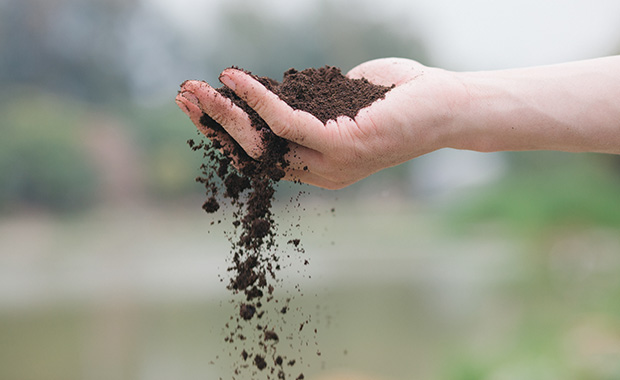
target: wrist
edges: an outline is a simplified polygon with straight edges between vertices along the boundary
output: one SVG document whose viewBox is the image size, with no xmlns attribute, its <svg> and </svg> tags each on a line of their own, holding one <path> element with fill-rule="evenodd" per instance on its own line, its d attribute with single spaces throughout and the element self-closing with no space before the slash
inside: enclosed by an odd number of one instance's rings
<svg viewBox="0 0 620 380">
<path fill-rule="evenodd" d="M 611 100 L 618 98 L 617 76 L 613 76 L 614 61 L 609 59 L 519 69 L 463 73 L 458 75 L 466 94 L 455 112 L 454 134 L 450 147 L 484 152 L 500 151 L 551 150 L 578 152 L 584 151 L 601 152 L 617 152 L 619 136 L 617 118 L 619 107 Z"/>
<path fill-rule="evenodd" d="M 458 111 L 456 118 L 459 122 L 457 138 L 453 148 L 485 152 L 491 152 L 515 150 L 527 150 L 556 149 L 555 145 L 563 139 L 559 131 L 566 128 L 554 114 L 558 113 L 553 104 L 545 102 L 551 95 L 544 94 L 552 84 L 545 78 L 525 76 L 517 71 L 488 71 L 484 72 L 469 72 L 460 74 L 466 97 Z"/>
<path fill-rule="evenodd" d="M 433 141 L 435 149 L 448 148 L 463 150 L 471 150 L 484 152 L 493 151 L 494 144 L 490 127 L 489 110 L 495 106 L 495 102 L 500 96 L 500 90 L 495 82 L 493 83 L 481 73 L 443 72 L 448 75 L 445 82 L 433 85 L 444 90 L 439 94 L 435 94 L 435 99 L 439 99 L 444 104 L 434 104 L 444 111 L 435 113 Z"/>
<path fill-rule="evenodd" d="M 405 140 L 410 142 L 409 146 L 414 147 L 413 157 L 444 148 L 465 149 L 474 149 L 470 141 L 477 134 L 474 130 L 477 124 L 471 120 L 471 112 L 474 100 L 467 88 L 467 79 L 465 74 L 436 68 L 426 68 L 422 73 L 408 82 L 403 89 L 406 93 L 406 104 L 411 104 L 411 107 L 405 108 L 402 113 L 403 118 L 402 123 L 405 132 Z"/>
<path fill-rule="evenodd" d="M 504 132 L 497 130 L 508 127 L 500 121 L 502 108 L 508 107 L 509 96 L 504 89 L 509 86 L 486 72 L 467 72 L 457 74 L 462 90 L 459 101 L 454 109 L 454 118 L 450 138 L 447 143 L 450 148 L 483 152 L 491 152 L 500 150 L 498 135 Z"/>
</svg>

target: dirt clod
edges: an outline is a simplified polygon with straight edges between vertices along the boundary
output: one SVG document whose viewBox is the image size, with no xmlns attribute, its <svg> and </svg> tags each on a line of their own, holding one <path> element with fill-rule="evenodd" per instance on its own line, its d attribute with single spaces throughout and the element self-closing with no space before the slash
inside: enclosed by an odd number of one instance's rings
<svg viewBox="0 0 620 380">
<path fill-rule="evenodd" d="M 240 315 L 244 320 L 248 320 L 252 319 L 252 318 L 256 312 L 256 307 L 252 305 L 246 304 L 241 304 L 240 309 Z"/>
<path fill-rule="evenodd" d="M 264 340 L 267 341 L 272 340 L 277 342 L 279 339 L 278 335 L 274 331 L 268 330 L 264 332 Z"/>
<path fill-rule="evenodd" d="M 254 358 L 254 363 L 256 367 L 260 370 L 262 370 L 266 368 L 267 366 L 267 364 L 263 356 L 257 354 Z"/>
</svg>

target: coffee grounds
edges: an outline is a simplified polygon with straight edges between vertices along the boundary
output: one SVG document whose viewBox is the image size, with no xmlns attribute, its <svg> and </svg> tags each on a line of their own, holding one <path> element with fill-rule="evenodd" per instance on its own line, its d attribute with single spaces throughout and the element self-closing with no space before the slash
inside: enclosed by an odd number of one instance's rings
<svg viewBox="0 0 620 380">
<path fill-rule="evenodd" d="M 237 209 L 233 213 L 233 226 L 237 232 L 232 239 L 232 266 L 227 269 L 232 274 L 228 287 L 232 292 L 245 294 L 245 301 L 240 304 L 237 324 L 224 341 L 234 343 L 245 327 L 240 322 L 262 317 L 266 310 L 260 310 L 266 291 L 268 295 L 266 303 L 273 299 L 274 286 L 270 283 L 276 280 L 276 271 L 280 269 L 279 258 L 275 251 L 276 223 L 271 210 L 275 192 L 275 184 L 282 179 L 288 164 L 284 156 L 290 151 L 288 142 L 273 133 L 263 119 L 229 88 L 222 87 L 216 90 L 247 113 L 254 128 L 259 131 L 265 147 L 264 152 L 258 160 L 253 160 L 233 139 L 233 144 L 223 145 L 217 136 L 226 133 L 225 129 L 207 114 L 202 115 L 200 122 L 212 132 L 207 134 L 208 142 L 189 140 L 188 145 L 195 151 L 202 150 L 205 163 L 201 165 L 201 175 L 195 179 L 205 186 L 207 197 L 202 207 L 207 213 L 214 213 L 220 210 L 220 203 L 224 197 Z M 365 79 L 351 79 L 344 76 L 339 68 L 326 66 L 318 69 L 290 70 L 285 72 L 281 83 L 270 78 L 251 75 L 268 89 L 277 95 L 294 109 L 309 112 L 324 123 L 340 116 L 355 118 L 359 110 L 384 97 L 391 87 L 373 85 Z M 276 354 L 276 346 L 279 340 L 277 333 L 258 325 L 256 329 L 264 331 L 255 348 L 245 347 L 240 355 L 245 362 L 250 355 L 254 357 L 253 364 L 260 371 L 266 370 L 268 380 L 276 372 L 278 380 L 286 377 L 281 365 L 286 360 L 290 368 L 296 361 Z M 299 252 L 303 252 L 299 239 L 290 239 L 289 243 Z M 267 354 L 273 354 L 273 367 L 264 359 Z M 280 314 L 287 314 L 288 300 L 287 305 L 279 309 Z M 234 371 L 239 375 L 241 368 L 248 367 L 242 365 Z M 301 374 L 295 379 L 303 379 L 305 375 Z M 307 321 L 300 324 L 300 331 Z"/>
</svg>

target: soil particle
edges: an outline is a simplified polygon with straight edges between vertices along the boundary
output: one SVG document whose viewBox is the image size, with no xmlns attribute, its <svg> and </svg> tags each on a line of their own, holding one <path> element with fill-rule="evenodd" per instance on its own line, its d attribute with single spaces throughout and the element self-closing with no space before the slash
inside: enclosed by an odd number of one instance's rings
<svg viewBox="0 0 620 380">
<path fill-rule="evenodd" d="M 272 340 L 277 342 L 279 339 L 278 334 L 271 330 L 266 330 L 264 334 L 264 340 L 267 341 Z"/>
<path fill-rule="evenodd" d="M 219 204 L 214 196 L 211 196 L 203 203 L 202 208 L 208 213 L 212 213 L 216 212 L 219 208 Z"/>
<path fill-rule="evenodd" d="M 240 309 L 240 315 L 244 320 L 248 320 L 252 319 L 252 318 L 256 312 L 256 307 L 252 305 L 246 304 L 241 304 Z"/>
<path fill-rule="evenodd" d="M 260 299 L 263 295 L 263 291 L 258 288 L 259 287 L 254 286 L 254 287 L 246 291 L 246 297 L 247 301 L 252 301 L 252 300 L 257 298 Z"/>
<path fill-rule="evenodd" d="M 263 153 L 257 160 L 253 159 L 232 139 L 220 140 L 228 134 L 223 127 L 207 114 L 202 115 L 199 122 L 208 129 L 207 141 L 196 142 L 189 139 L 187 143 L 193 151 L 202 151 L 204 162 L 200 167 L 201 173 L 195 180 L 205 186 L 206 199 L 202 206 L 206 213 L 222 212 L 221 202 L 225 199 L 233 206 L 231 225 L 233 229 L 228 235 L 232 245 L 229 289 L 234 293 L 242 293 L 246 301 L 239 304 L 238 326 L 226 327 L 234 330 L 225 341 L 231 343 L 234 337 L 245 336 L 236 334 L 245 328 L 240 322 L 250 320 L 256 315 L 260 319 L 267 309 L 258 311 L 262 306 L 262 301 L 269 302 L 273 299 L 276 272 L 280 269 L 276 240 L 277 224 L 272 211 L 276 183 L 282 179 L 289 164 L 285 157 L 291 149 L 287 141 L 275 135 L 261 117 L 230 89 L 223 87 L 216 90 L 247 113 L 253 126 L 260 134 L 264 148 Z M 284 73 L 282 82 L 265 77 L 252 76 L 294 109 L 309 112 L 324 123 L 342 116 L 355 118 L 359 110 L 384 97 L 391 87 L 376 86 L 363 79 L 349 79 L 344 76 L 339 68 L 327 66 L 321 68 L 298 71 L 292 68 Z M 253 365 L 261 371 L 270 366 L 265 359 L 266 354 L 274 355 L 274 365 L 265 372 L 268 380 L 276 372 L 278 379 L 288 378 L 280 367 L 286 359 L 291 367 L 296 361 L 276 354 L 279 337 L 274 331 L 258 326 L 258 330 L 262 330 L 262 336 L 258 340 L 248 339 L 246 344 L 254 344 L 245 347 L 241 353 L 243 361 L 253 356 Z M 300 239 L 295 238 L 288 241 L 298 253 L 304 253 Z M 238 374 L 248 365 L 241 365 L 233 371 Z M 287 314 L 288 306 L 279 309 L 280 314 Z M 300 332 L 308 321 L 299 324 Z M 270 295 L 264 300 L 265 288 Z M 305 379 L 301 373 L 295 380 Z"/>
<path fill-rule="evenodd" d="M 262 370 L 266 368 L 267 366 L 267 364 L 263 356 L 257 354 L 254 358 L 254 363 L 256 367 L 260 370 Z"/>
</svg>

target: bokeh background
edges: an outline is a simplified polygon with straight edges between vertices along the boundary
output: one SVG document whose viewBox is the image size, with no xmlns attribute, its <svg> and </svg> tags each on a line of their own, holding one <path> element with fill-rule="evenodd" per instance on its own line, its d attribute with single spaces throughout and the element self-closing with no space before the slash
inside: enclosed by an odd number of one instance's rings
<svg viewBox="0 0 620 380">
<path fill-rule="evenodd" d="M 366 60 L 394 55 L 453 70 L 486 70 L 555 63 L 620 53 L 620 3 L 615 0 L 385 0 L 379 1 L 187 0 L 0 0 L 0 380 L 130 379 L 230 379 L 233 372 L 222 328 L 233 311 L 225 286 L 230 218 L 209 216 L 201 210 L 202 190 L 193 180 L 202 159 L 184 143 L 197 133 L 173 101 L 181 81 L 201 78 L 215 84 L 219 71 L 233 64 L 278 80 L 286 69 L 335 65 L 347 70 Z M 373 379 L 512 380 L 620 380 L 620 159 L 615 156 L 545 152 L 486 154 L 443 150 L 379 173 L 339 192 L 288 184 L 280 185 L 275 208 L 284 232 L 301 235 L 309 266 L 299 269 L 296 257 L 282 273 L 281 293 L 295 295 L 292 305 L 308 314 L 318 333 L 308 335 L 309 347 L 298 348 L 305 361 L 299 368 L 310 379 L 356 373 Z"/>
</svg>

